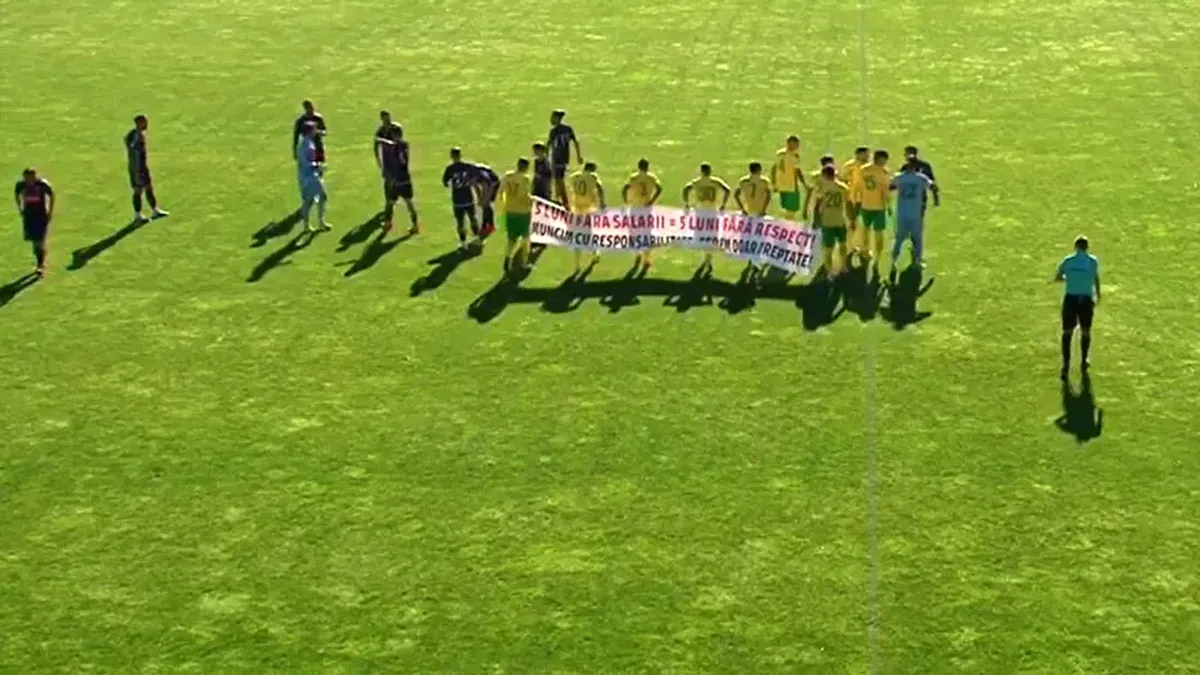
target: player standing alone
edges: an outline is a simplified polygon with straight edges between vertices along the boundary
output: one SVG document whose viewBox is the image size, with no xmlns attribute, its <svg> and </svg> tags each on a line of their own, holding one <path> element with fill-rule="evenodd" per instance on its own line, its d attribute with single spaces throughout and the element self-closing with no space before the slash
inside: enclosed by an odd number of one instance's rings
<svg viewBox="0 0 1200 675">
<path fill-rule="evenodd" d="M 1074 252 L 1064 258 L 1058 267 L 1054 281 L 1065 281 L 1065 292 L 1062 307 L 1062 328 L 1061 345 L 1063 362 L 1061 376 L 1064 380 L 1068 377 L 1071 357 L 1071 344 L 1076 327 L 1080 328 L 1081 371 L 1086 374 L 1089 368 L 1089 352 L 1091 344 L 1091 332 L 1095 306 L 1100 302 L 1101 290 L 1098 259 L 1089 253 L 1089 239 L 1081 234 L 1074 242 Z"/>
<path fill-rule="evenodd" d="M 132 201 L 135 221 L 144 224 L 147 220 L 142 211 L 143 196 L 152 210 L 152 218 L 159 218 L 167 216 L 168 212 L 159 208 L 147 159 L 148 155 L 146 134 L 148 127 L 148 119 L 146 115 L 140 114 L 134 117 L 134 128 L 125 135 L 124 142 L 127 151 L 130 185 L 133 191 Z"/>
<path fill-rule="evenodd" d="M 890 188 L 898 192 L 896 215 L 897 223 L 895 239 L 892 251 L 892 269 L 889 277 L 895 278 L 898 261 L 905 240 L 911 240 L 913 264 L 919 267 L 924 267 L 923 256 L 923 236 L 925 207 L 928 191 L 933 193 L 935 206 L 939 204 L 939 193 L 937 185 L 926 176 L 918 172 L 918 166 L 912 161 L 905 163 L 901 173 L 892 179 Z"/>
<path fill-rule="evenodd" d="M 552 112 L 550 120 L 551 126 L 548 136 L 547 144 L 550 152 L 555 192 L 555 198 L 564 206 L 568 205 L 569 200 L 567 191 L 566 180 L 569 170 L 571 155 L 571 147 L 574 146 L 576 157 L 580 164 L 584 163 L 580 144 L 572 127 L 563 122 L 566 112 L 560 108 Z"/>
<path fill-rule="evenodd" d="M 47 254 L 46 239 L 54 208 L 55 198 L 53 190 L 47 181 L 37 176 L 36 170 L 32 168 L 23 170 L 22 179 L 16 183 L 14 193 L 17 209 L 22 218 L 24 239 L 30 243 L 36 260 L 35 274 L 40 278 L 45 276 Z"/>
<path fill-rule="evenodd" d="M 413 201 L 414 193 L 409 167 L 410 152 L 409 145 L 403 138 L 403 128 L 398 124 L 393 122 L 389 112 L 385 110 L 380 112 L 381 125 L 376 132 L 374 141 L 375 145 L 376 160 L 381 170 L 385 200 L 384 213 L 384 232 L 392 231 L 395 204 L 398 199 L 404 200 L 410 216 L 411 223 L 410 234 L 419 234 L 418 215 Z"/>
<path fill-rule="evenodd" d="M 455 147 L 450 150 L 450 162 L 444 170 L 442 178 L 443 186 L 450 188 L 454 218 L 460 243 L 459 250 L 464 250 L 468 247 L 466 221 L 469 220 L 472 236 L 479 237 L 479 226 L 475 211 L 474 192 L 477 171 L 474 165 L 463 161 L 461 148 Z"/>
</svg>

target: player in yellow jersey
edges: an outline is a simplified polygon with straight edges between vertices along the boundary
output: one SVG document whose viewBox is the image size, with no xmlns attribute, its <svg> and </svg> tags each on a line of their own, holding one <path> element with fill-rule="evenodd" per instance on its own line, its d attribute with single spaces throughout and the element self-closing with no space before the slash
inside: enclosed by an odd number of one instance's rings
<svg viewBox="0 0 1200 675">
<path fill-rule="evenodd" d="M 808 185 L 800 166 L 800 138 L 793 134 L 786 139 L 785 147 L 776 152 L 776 160 L 771 173 L 771 181 L 780 199 L 780 205 L 785 217 L 790 220 L 794 220 L 797 212 L 801 209 L 800 192 L 801 187 L 808 191 Z"/>
<path fill-rule="evenodd" d="M 858 217 L 860 208 L 859 201 L 859 195 L 861 187 L 861 169 L 870 162 L 870 149 L 865 146 L 858 146 L 852 158 L 843 163 L 838 172 L 838 179 L 847 185 L 850 190 L 850 195 L 853 217 L 848 225 L 848 234 L 847 247 L 854 258 L 858 258 L 865 249 L 866 244 L 864 231 L 859 226 Z"/>
<path fill-rule="evenodd" d="M 703 162 L 699 167 L 700 175 L 688 182 L 683 188 L 682 197 L 685 209 L 695 208 L 697 210 L 714 212 L 724 210 L 732 191 L 729 185 L 723 180 L 712 175 L 711 165 Z M 713 259 L 711 249 L 705 256 L 704 266 L 711 271 Z M 691 198 L 694 193 L 696 200 L 693 207 Z M 718 193 L 722 194 L 718 205 Z"/>
<path fill-rule="evenodd" d="M 823 268 L 828 275 L 833 276 L 841 272 L 841 265 L 837 263 L 846 257 L 846 246 L 847 224 L 853 217 L 849 188 L 844 182 L 837 180 L 836 169 L 832 166 L 826 166 L 822 171 L 822 176 L 815 189 L 816 195 L 814 206 L 814 211 L 819 219 L 823 250 Z"/>
<path fill-rule="evenodd" d="M 576 215 L 584 215 L 593 213 L 599 209 L 605 208 L 605 195 L 603 185 L 597 173 L 597 163 L 588 161 L 584 164 L 583 169 L 572 174 L 569 179 L 569 193 L 570 211 Z M 575 250 L 575 273 L 579 274 L 582 270 L 582 250 Z M 595 251 L 590 265 L 595 265 L 599 258 L 599 252 Z"/>
<path fill-rule="evenodd" d="M 872 163 L 862 169 L 860 177 L 859 193 L 856 200 L 859 204 L 861 221 L 865 236 L 870 238 L 870 245 L 868 249 L 868 256 L 876 267 L 883 250 L 888 218 L 892 212 L 890 189 L 892 175 L 886 166 L 890 155 L 884 150 L 878 150 L 873 153 Z"/>
<path fill-rule="evenodd" d="M 811 221 L 814 226 L 820 226 L 815 214 L 810 211 L 815 189 L 820 180 L 822 170 L 827 166 L 835 166 L 835 159 L 833 155 L 829 154 L 823 154 L 819 161 L 819 168 L 811 173 L 812 183 L 805 186 L 806 190 L 805 198 L 802 210 L 800 216 L 803 221 L 811 217 Z"/>
<path fill-rule="evenodd" d="M 622 189 L 622 199 L 625 204 L 636 209 L 652 207 L 662 194 L 662 186 L 657 176 L 650 172 L 650 162 L 643 158 L 637 163 L 637 171 L 631 174 Z M 642 265 L 648 269 L 651 265 L 651 258 L 652 250 L 648 249 L 643 253 L 639 253 L 635 258 L 635 267 Z"/>
<path fill-rule="evenodd" d="M 751 162 L 748 167 L 749 173 L 740 179 L 734 193 L 734 199 L 743 215 L 754 217 L 766 217 L 772 194 L 772 185 L 762 173 L 763 168 L 761 162 Z M 749 262 L 747 268 L 751 275 L 756 275 L 761 271 Z"/>
<path fill-rule="evenodd" d="M 761 217 L 766 215 L 772 194 L 772 187 L 770 182 L 762 173 L 762 164 L 758 162 L 752 162 L 749 166 L 749 173 L 740 179 L 734 194 L 735 201 L 743 214 L 755 217 Z"/>
<path fill-rule="evenodd" d="M 500 182 L 499 197 L 503 211 L 507 240 L 503 269 L 507 275 L 512 269 L 515 261 L 513 253 L 520 253 L 519 264 L 522 269 L 526 268 L 529 258 L 530 230 L 532 203 L 531 195 L 532 181 L 529 173 L 530 161 L 523 157 L 517 161 L 516 169 L 506 172 Z"/>
</svg>

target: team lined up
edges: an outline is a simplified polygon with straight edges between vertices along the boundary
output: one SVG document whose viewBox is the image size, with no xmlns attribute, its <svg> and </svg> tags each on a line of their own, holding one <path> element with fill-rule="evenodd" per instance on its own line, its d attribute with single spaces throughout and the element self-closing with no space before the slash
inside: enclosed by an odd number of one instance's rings
<svg viewBox="0 0 1200 675">
<path fill-rule="evenodd" d="M 750 162 L 747 173 L 733 186 L 714 174 L 710 164 L 701 163 L 698 175 L 683 186 L 682 197 L 685 208 L 725 210 L 731 197 L 744 215 L 766 216 L 776 193 L 784 219 L 805 219 L 821 229 L 824 248 L 822 267 L 832 277 L 857 262 L 878 261 L 883 250 L 887 219 L 893 212 L 892 193 L 897 192 L 897 228 L 892 261 L 898 260 L 904 241 L 911 241 L 914 263 L 921 264 L 923 253 L 923 223 L 929 193 L 936 206 L 940 197 L 930 164 L 918 158 L 915 146 L 907 148 L 903 172 L 894 176 L 888 168 L 889 153 L 861 147 L 838 170 L 831 155 L 821 157 L 821 168 L 809 176 L 801 169 L 800 138 L 792 135 L 777 153 L 768 173 L 760 162 Z M 479 244 L 495 230 L 495 204 L 502 208 L 508 243 L 504 269 L 528 260 L 532 197 L 554 201 L 581 215 L 607 207 L 607 196 L 595 162 L 584 161 L 582 147 L 574 129 L 564 122 L 566 111 L 553 110 L 546 142 L 532 144 L 533 160 L 523 157 L 502 177 L 487 165 L 465 161 L 461 149 L 453 147 L 441 183 L 449 189 L 460 249 Z M 293 126 L 291 148 L 297 167 L 301 217 L 308 232 L 333 229 L 325 218 L 329 196 L 323 179 L 326 165 L 325 139 L 329 128 L 311 100 L 306 100 Z M 383 180 L 383 231 L 393 230 L 396 202 L 404 201 L 414 235 L 420 231 L 410 167 L 410 149 L 402 128 L 385 109 L 373 139 L 375 159 Z M 55 196 L 51 185 L 28 168 L 14 190 L 18 209 L 22 215 L 25 237 L 32 245 L 39 277 L 45 273 L 47 232 L 53 216 Z M 148 160 L 148 117 L 139 114 L 124 138 L 135 221 L 140 223 L 169 215 L 158 204 Z M 663 185 L 643 158 L 621 188 L 621 203 L 634 207 L 652 207 L 663 195 Z M 652 258 L 649 251 L 640 255 L 637 264 L 649 268 Z M 143 214 L 143 201 L 151 208 L 150 218 Z M 576 269 L 582 268 L 582 255 L 576 254 Z M 572 154 L 580 167 L 572 172 Z M 704 261 L 711 270 L 712 253 Z M 318 224 L 310 222 L 315 209 Z"/>
</svg>

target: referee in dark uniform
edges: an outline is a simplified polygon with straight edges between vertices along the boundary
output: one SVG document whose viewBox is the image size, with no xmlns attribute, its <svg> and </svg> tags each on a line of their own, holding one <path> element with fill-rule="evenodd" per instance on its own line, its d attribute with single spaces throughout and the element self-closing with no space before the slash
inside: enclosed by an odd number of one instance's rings
<svg viewBox="0 0 1200 675">
<path fill-rule="evenodd" d="M 1054 280 L 1065 283 L 1065 292 L 1061 310 L 1062 325 L 1061 347 L 1063 362 L 1061 376 L 1065 381 L 1069 374 L 1073 333 L 1078 326 L 1080 332 L 1081 370 L 1086 376 L 1089 368 L 1089 354 L 1095 306 L 1100 302 L 1101 288 L 1098 259 L 1089 252 L 1089 239 L 1081 234 L 1074 242 L 1074 251 L 1060 262 Z"/>
<path fill-rule="evenodd" d="M 30 243 L 36 260 L 35 273 L 39 279 L 45 276 L 47 251 L 46 240 L 55 204 L 54 192 L 48 181 L 38 176 L 35 169 L 28 168 L 23 171 L 21 180 L 16 183 L 14 193 L 17 209 L 22 218 L 24 239 Z"/>
</svg>

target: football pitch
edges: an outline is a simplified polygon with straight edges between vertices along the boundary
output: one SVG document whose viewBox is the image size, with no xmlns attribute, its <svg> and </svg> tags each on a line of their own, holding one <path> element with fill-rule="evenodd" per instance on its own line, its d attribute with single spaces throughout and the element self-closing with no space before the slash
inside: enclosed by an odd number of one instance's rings
<svg viewBox="0 0 1200 675">
<path fill-rule="evenodd" d="M 11 284 L 33 266 L 15 215 L 7 216 L 0 244 L 0 488 L 0 673 L 1200 673 L 1200 332 L 1195 284 L 1200 18 L 1191 0 L 955 0 L 720 3 L 366 2 L 67 0 L 39 5 L 0 0 L 1 177 L 35 165 L 58 193 L 49 278 L 27 287 Z M 935 166 L 945 201 L 928 217 L 929 270 L 887 294 L 861 284 L 832 299 L 801 278 L 754 293 L 735 284 L 742 265 L 718 258 L 715 284 L 692 283 L 699 253 L 665 249 L 645 282 L 624 281 L 632 256 L 607 255 L 583 285 L 564 287 L 572 256 L 549 248 L 517 291 L 500 290 L 500 236 L 478 257 L 458 259 L 448 196 L 438 181 L 450 146 L 504 171 L 546 135 L 549 110 L 562 106 L 612 192 L 641 156 L 651 159 L 671 206 L 702 160 L 731 182 L 798 132 L 807 171 L 825 150 L 842 160 L 861 142 L 893 152 L 913 142 Z M 1090 392 L 1059 386 L 1057 263 L 1082 231 L 1101 261 L 1106 292 L 1097 314 Z M 305 245 L 287 221 L 298 201 L 289 134 L 303 98 L 313 98 L 327 119 L 331 231 Z M 405 126 L 424 232 L 377 238 L 381 193 L 370 144 L 382 107 Z M 150 161 L 168 218 L 132 228 L 122 136 L 136 111 L 150 115 Z"/>
</svg>

